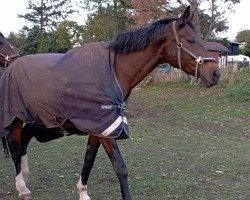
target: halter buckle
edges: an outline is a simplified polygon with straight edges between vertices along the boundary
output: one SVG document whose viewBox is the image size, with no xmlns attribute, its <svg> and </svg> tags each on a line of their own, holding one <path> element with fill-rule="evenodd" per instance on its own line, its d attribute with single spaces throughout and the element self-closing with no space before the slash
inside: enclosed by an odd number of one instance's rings
<svg viewBox="0 0 250 200">
<path fill-rule="evenodd" d="M 182 48 L 183 44 L 182 46 L 182 43 L 178 43 L 177 46 L 177 48 Z"/>
<path fill-rule="evenodd" d="M 11 59 L 11 57 L 7 55 L 5 58 L 5 60 L 9 62 Z"/>
<path fill-rule="evenodd" d="M 198 62 L 196 63 L 200 65 L 204 63 L 204 59 L 200 56 L 194 61 Z"/>
</svg>

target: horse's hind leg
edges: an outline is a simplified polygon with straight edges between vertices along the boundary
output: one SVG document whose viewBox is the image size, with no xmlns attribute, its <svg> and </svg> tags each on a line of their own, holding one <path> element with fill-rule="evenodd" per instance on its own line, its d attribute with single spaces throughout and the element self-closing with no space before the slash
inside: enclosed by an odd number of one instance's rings
<svg viewBox="0 0 250 200">
<path fill-rule="evenodd" d="M 90 198 L 87 193 L 87 182 L 92 168 L 94 164 L 95 158 L 97 154 L 100 144 L 100 142 L 98 138 L 90 135 L 88 140 L 85 157 L 84 161 L 84 165 L 82 170 L 81 177 L 78 182 L 77 185 L 78 192 L 80 197 L 79 200 L 90 200 Z"/>
<path fill-rule="evenodd" d="M 12 159 L 14 163 L 16 171 L 16 188 L 19 192 L 19 196 L 21 200 L 26 200 L 31 199 L 31 194 L 30 190 L 26 187 L 25 180 L 26 176 L 27 178 L 28 170 L 27 156 L 26 154 L 27 146 L 32 136 L 29 136 L 22 133 L 26 132 L 22 130 L 23 123 L 20 119 L 15 119 L 11 128 L 10 134 L 9 147 L 11 153 Z"/>
<path fill-rule="evenodd" d="M 110 159 L 114 170 L 117 176 L 119 181 L 123 200 L 130 200 L 132 199 L 130 194 L 128 184 L 128 179 L 127 181 L 128 174 L 126 166 L 121 154 L 119 148 L 115 139 L 111 139 L 99 138 L 99 139 L 105 150 Z"/>
</svg>

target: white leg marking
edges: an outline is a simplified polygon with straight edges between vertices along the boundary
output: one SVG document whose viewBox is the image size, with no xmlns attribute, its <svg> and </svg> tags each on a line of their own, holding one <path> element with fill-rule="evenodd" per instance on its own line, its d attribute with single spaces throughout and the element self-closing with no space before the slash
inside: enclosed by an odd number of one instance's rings
<svg viewBox="0 0 250 200">
<path fill-rule="evenodd" d="M 16 188 L 19 192 L 19 196 L 27 194 L 30 194 L 31 193 L 29 189 L 27 188 L 24 180 L 23 177 L 22 173 L 18 173 L 20 174 L 16 177 Z"/>
<path fill-rule="evenodd" d="M 83 185 L 81 179 L 82 178 L 80 178 L 76 186 L 77 186 L 78 193 L 80 197 L 79 200 L 91 200 L 87 193 L 87 185 Z"/>
<path fill-rule="evenodd" d="M 23 175 L 24 180 L 26 180 L 28 176 L 29 170 L 28 165 L 28 161 L 27 154 L 21 157 L 21 171 Z"/>
</svg>

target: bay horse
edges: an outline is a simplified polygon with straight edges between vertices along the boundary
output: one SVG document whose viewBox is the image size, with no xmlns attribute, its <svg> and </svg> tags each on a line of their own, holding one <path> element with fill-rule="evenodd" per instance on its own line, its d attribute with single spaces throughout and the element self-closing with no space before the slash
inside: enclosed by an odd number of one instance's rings
<svg viewBox="0 0 250 200">
<path fill-rule="evenodd" d="M 1 78 L 0 97 L 0 133 L 5 145 L 5 150 L 10 152 L 16 171 L 15 184 L 21 200 L 31 199 L 31 193 L 25 183 L 28 173 L 27 147 L 30 141 L 34 137 L 40 142 L 46 142 L 64 136 L 66 132 L 68 135 L 75 134 L 88 135 L 87 147 L 82 170 L 77 186 L 79 200 L 90 200 L 87 190 L 87 184 L 99 147 L 103 146 L 111 162 L 120 184 L 122 200 L 131 200 L 128 183 L 128 172 L 117 143 L 118 139 L 128 138 L 127 120 L 123 113 L 127 103 L 127 99 L 133 88 L 161 63 L 168 63 L 174 67 L 179 68 L 185 72 L 199 78 L 207 88 L 216 85 L 220 76 L 219 69 L 215 59 L 211 58 L 202 41 L 195 30 L 193 23 L 194 11 L 188 6 L 180 17 L 163 19 L 155 22 L 150 25 L 134 30 L 121 33 L 111 41 L 88 44 L 70 51 L 65 54 L 46 54 L 23 56 L 10 65 Z M 105 60 L 105 66 L 97 66 Z M 80 67 L 86 62 L 84 70 Z M 82 84 L 83 77 L 88 80 Z M 93 98 L 90 94 L 97 94 Z M 110 79 L 106 74 L 111 74 Z M 86 85 L 88 90 L 83 89 Z M 110 82 L 116 84 L 111 86 Z M 108 50 L 103 53 L 103 49 Z M 104 89 L 99 92 L 99 88 Z"/>
<path fill-rule="evenodd" d="M 14 50 L 6 39 L 0 31 L 0 66 L 4 68 L 5 68 L 12 63 L 15 59 L 19 57 L 19 53 L 18 55 L 15 50 Z"/>
</svg>

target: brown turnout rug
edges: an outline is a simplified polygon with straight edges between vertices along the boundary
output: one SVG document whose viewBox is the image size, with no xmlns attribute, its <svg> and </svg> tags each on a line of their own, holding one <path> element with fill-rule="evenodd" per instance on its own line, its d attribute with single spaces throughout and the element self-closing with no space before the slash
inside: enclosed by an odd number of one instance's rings
<svg viewBox="0 0 250 200">
<path fill-rule="evenodd" d="M 26 123 L 33 123 L 48 128 L 60 127 L 66 120 L 70 120 L 74 124 L 76 128 L 87 134 L 93 134 L 100 137 L 117 138 L 128 138 L 128 132 L 127 121 L 123 111 L 124 105 L 122 91 L 115 76 L 114 65 L 114 53 L 107 48 L 108 43 L 102 42 L 98 42 L 75 48 L 64 54 L 42 54 L 25 56 L 20 58 L 7 68 L 1 78 L 0 85 L 0 138 L 8 134 L 9 128 L 14 119 L 18 117 Z"/>
</svg>

